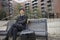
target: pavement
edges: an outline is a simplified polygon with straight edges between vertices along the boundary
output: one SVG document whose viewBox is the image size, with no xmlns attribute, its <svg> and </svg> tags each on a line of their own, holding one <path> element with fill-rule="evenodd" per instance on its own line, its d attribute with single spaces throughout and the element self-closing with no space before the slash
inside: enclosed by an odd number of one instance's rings
<svg viewBox="0 0 60 40">
<path fill-rule="evenodd" d="M 48 19 L 47 23 L 48 27 L 48 39 L 51 40 L 60 40 L 60 31 L 59 33 L 60 29 L 60 19 Z"/>
<path fill-rule="evenodd" d="M 47 23 L 48 29 L 47 27 L 48 31 L 48 40 L 60 40 L 60 31 L 59 33 L 60 29 L 60 19 L 47 19 Z M 4 27 L 0 26 L 0 30 L 6 30 L 6 24 L 8 21 L 7 22 L 3 22 L 2 24 L 0 21 L 0 25 L 3 25 L 5 23 L 5 26 Z M 45 40 L 45 38 L 38 37 L 36 40 Z M 0 36 L 0 38 L 2 38 L 4 37 L 2 36 Z M 11 39 L 11 38 L 10 37 L 10 39 Z M 18 39 L 19 39 L 19 38 L 18 37 Z M 1 40 L 2 39 L 0 39 L 0 40 Z"/>
</svg>

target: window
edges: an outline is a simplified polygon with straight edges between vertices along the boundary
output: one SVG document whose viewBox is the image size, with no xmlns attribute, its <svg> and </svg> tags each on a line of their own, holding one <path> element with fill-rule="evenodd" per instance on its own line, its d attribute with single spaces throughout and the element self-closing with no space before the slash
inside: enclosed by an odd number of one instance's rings
<svg viewBox="0 0 60 40">
<path fill-rule="evenodd" d="M 32 3 L 34 2 L 33 0 Z"/>
<path fill-rule="evenodd" d="M 33 6 L 38 4 L 36 3 L 32 4 Z"/>
<path fill-rule="evenodd" d="M 41 2 L 44 2 L 44 0 L 41 0 Z"/>
<path fill-rule="evenodd" d="M 52 11 L 52 9 L 48 9 L 48 11 Z"/>
<path fill-rule="evenodd" d="M 45 9 L 45 7 L 41 7 L 41 9 Z"/>
<path fill-rule="evenodd" d="M 54 18 L 54 13 L 49 13 L 49 18 Z"/>
<path fill-rule="evenodd" d="M 9 0 L 7 1 L 11 1 L 13 0 Z"/>
<path fill-rule="evenodd" d="M 6 3 L 2 3 L 2 6 L 5 7 L 6 5 Z"/>
<path fill-rule="evenodd" d="M 29 3 L 24 4 L 27 5 L 29 5 Z"/>
<path fill-rule="evenodd" d="M 46 11 L 41 11 L 43 13 Z"/>
<path fill-rule="evenodd" d="M 37 6 L 33 6 L 33 10 L 35 8 L 37 8 Z"/>
<path fill-rule="evenodd" d="M 29 10 L 29 8 L 27 9 L 26 7 L 26 10 Z"/>
<path fill-rule="evenodd" d="M 33 0 L 36 1 L 38 0 Z"/>
<path fill-rule="evenodd" d="M 26 5 L 25 8 L 27 8 Z"/>
<path fill-rule="evenodd" d="M 53 6 L 50 4 L 51 5 L 46 5 L 49 7 Z"/>
<path fill-rule="evenodd" d="M 36 9 L 32 10 L 35 12 L 38 10 Z"/>
<path fill-rule="evenodd" d="M 3 0 L 1 1 L 5 1 L 7 0 Z"/>
<path fill-rule="evenodd" d="M 33 2 L 32 0 L 32 3 L 37 1 L 38 0 L 34 0 Z"/>
<path fill-rule="evenodd" d="M 32 5 L 34 7 L 38 5 Z"/>
<path fill-rule="evenodd" d="M 45 4 L 43 3 L 40 5 L 43 6 Z"/>
<path fill-rule="evenodd" d="M 48 1 L 47 2 L 47 3 L 51 3 L 51 0 L 50 0 Z"/>
</svg>

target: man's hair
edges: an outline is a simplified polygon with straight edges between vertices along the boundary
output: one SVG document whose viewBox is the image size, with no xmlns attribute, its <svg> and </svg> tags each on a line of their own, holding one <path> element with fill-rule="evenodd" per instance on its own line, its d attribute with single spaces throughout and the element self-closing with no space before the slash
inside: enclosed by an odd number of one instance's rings
<svg viewBox="0 0 60 40">
<path fill-rule="evenodd" d="M 23 10 L 24 11 L 26 10 L 24 8 L 20 8 L 19 11 Z"/>
</svg>

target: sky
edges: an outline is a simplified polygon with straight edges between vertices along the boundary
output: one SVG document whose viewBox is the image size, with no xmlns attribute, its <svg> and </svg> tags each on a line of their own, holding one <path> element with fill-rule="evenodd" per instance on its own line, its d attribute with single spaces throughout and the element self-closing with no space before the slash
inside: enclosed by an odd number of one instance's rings
<svg viewBox="0 0 60 40">
<path fill-rule="evenodd" d="M 14 0 L 18 3 L 19 3 L 27 1 L 28 0 Z"/>
</svg>

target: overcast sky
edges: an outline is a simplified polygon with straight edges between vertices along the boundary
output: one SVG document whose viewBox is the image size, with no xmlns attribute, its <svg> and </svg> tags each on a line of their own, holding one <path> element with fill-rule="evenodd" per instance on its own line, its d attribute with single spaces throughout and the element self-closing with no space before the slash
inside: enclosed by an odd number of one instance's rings
<svg viewBox="0 0 60 40">
<path fill-rule="evenodd" d="M 14 0 L 18 3 L 19 3 L 27 1 L 28 0 Z"/>
</svg>

